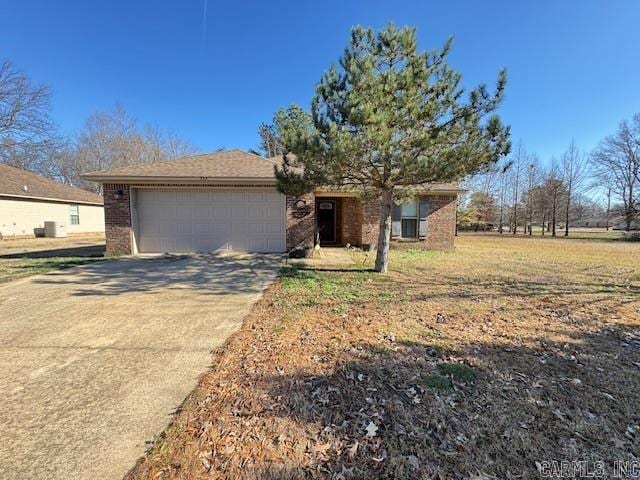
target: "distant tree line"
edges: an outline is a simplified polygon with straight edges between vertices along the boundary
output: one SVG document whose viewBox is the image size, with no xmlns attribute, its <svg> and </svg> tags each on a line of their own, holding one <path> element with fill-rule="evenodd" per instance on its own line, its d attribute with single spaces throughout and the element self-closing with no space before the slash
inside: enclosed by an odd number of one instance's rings
<svg viewBox="0 0 640 480">
<path fill-rule="evenodd" d="M 535 154 L 529 153 L 521 143 L 513 150 L 511 155 L 489 170 L 474 176 L 465 182 L 469 192 L 461 199 L 458 212 L 458 228 L 474 230 L 496 230 L 501 233 L 532 235 L 536 230 L 542 234 L 568 236 L 572 225 L 612 227 L 614 222 L 621 223 L 628 232 L 640 222 L 640 112 L 630 120 L 622 121 L 615 133 L 604 138 L 592 152 L 581 151 L 572 140 L 559 158 L 551 158 L 547 165 L 543 165 Z"/>
<path fill-rule="evenodd" d="M 80 173 L 136 164 L 143 164 L 172 159 L 196 152 L 196 148 L 185 140 L 172 133 L 151 125 L 142 125 L 119 104 L 107 111 L 97 112 L 89 116 L 80 131 L 71 136 L 61 135 L 51 116 L 51 93 L 47 86 L 33 84 L 26 75 L 14 67 L 11 62 L 5 60 L 0 65 L 0 163 L 18 167 L 72 185 L 98 192 L 102 186 L 94 183 L 82 181 Z"/>
</svg>

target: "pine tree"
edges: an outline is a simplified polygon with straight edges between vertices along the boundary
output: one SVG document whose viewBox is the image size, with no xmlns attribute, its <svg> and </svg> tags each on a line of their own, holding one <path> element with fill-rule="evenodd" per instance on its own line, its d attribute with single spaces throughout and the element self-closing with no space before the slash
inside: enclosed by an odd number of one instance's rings
<svg viewBox="0 0 640 480">
<path fill-rule="evenodd" d="M 350 187 L 365 196 L 378 198 L 381 204 L 380 231 L 377 245 L 376 272 L 387 272 L 390 239 L 392 203 L 408 198 L 423 183 L 457 181 L 494 163 L 510 150 L 509 131 L 495 115 L 488 116 L 501 103 L 506 82 L 505 70 L 499 73 L 495 92 L 490 93 L 483 84 L 470 91 L 465 102 L 460 74 L 447 65 L 451 39 L 438 51 L 417 52 L 415 28 L 398 28 L 391 24 L 377 33 L 367 28 L 357 27 L 352 30 L 349 44 L 339 62 L 339 67 L 333 66 L 325 73 L 316 88 L 316 94 L 312 102 L 312 126 L 289 122 L 281 133 L 283 145 L 295 156 L 285 156 L 282 168 L 276 171 L 279 189 L 285 193 L 309 191 L 320 185 Z"/>
</svg>

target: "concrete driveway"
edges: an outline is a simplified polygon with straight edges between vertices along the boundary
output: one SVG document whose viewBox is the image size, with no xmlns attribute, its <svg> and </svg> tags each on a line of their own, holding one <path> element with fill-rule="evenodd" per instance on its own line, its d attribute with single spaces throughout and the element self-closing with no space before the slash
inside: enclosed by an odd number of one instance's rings
<svg viewBox="0 0 640 480">
<path fill-rule="evenodd" d="M 276 276 L 280 262 L 279 256 L 247 255 L 205 255 L 123 259 L 89 265 L 9 283 L 0 287 L 0 477 L 4 479 L 118 479 L 123 477 L 154 438 L 171 421 L 171 415 L 197 383 L 197 376 L 211 364 L 210 352 L 238 328 L 251 306 Z"/>
</svg>

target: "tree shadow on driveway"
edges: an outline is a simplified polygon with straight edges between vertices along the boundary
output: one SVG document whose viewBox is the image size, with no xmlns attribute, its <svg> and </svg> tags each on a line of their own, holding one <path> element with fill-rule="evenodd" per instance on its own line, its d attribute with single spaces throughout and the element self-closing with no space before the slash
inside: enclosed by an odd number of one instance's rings
<svg viewBox="0 0 640 480">
<path fill-rule="evenodd" d="M 231 295 L 237 293 L 257 293 L 262 291 L 274 277 L 280 267 L 281 259 L 279 255 L 254 254 L 235 254 L 211 254 L 169 255 L 148 257 L 126 258 L 85 266 L 79 269 L 56 272 L 35 280 L 39 284 L 64 285 L 72 287 L 71 296 L 106 296 L 136 293 L 155 294 L 168 289 L 172 291 L 186 290 L 191 293 L 214 295 Z"/>
<path fill-rule="evenodd" d="M 0 255 L 0 259 L 35 259 L 60 257 L 100 257 L 104 256 L 105 250 L 105 245 L 91 245 L 85 246 L 53 249 L 32 251 L 7 254 Z"/>
</svg>

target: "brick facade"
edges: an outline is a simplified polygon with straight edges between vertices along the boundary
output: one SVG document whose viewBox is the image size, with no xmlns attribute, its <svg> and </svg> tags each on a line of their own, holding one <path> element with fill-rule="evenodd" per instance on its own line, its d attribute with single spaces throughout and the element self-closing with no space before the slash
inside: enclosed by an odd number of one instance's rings
<svg viewBox="0 0 640 480">
<path fill-rule="evenodd" d="M 134 237 L 131 216 L 131 188 L 136 185 L 118 184 L 104 184 L 105 229 L 107 255 L 132 254 L 134 250 Z M 340 197 L 336 205 L 339 224 L 337 240 L 340 245 L 350 244 L 356 246 L 370 245 L 373 249 L 377 246 L 380 205 L 378 200 L 363 202 L 353 197 Z M 286 196 L 286 247 L 288 251 L 297 248 L 313 248 L 316 231 L 316 198 L 314 194 L 298 196 Z M 450 250 L 454 248 L 456 195 L 430 195 L 427 237 L 419 243 L 430 249 Z M 195 187 L 211 187 L 215 185 L 199 185 Z M 153 186 L 170 186 L 159 184 Z"/>
<path fill-rule="evenodd" d="M 379 200 L 371 200 L 362 204 L 362 221 L 361 232 L 362 244 L 370 245 L 370 248 L 374 249 L 377 247 L 379 232 L 380 210 L 380 204 Z"/>
<path fill-rule="evenodd" d="M 359 246 L 362 244 L 362 213 L 363 211 L 361 202 L 356 198 L 350 197 L 340 198 L 341 208 L 341 243 Z"/>
<path fill-rule="evenodd" d="M 342 233 L 340 245 L 344 245 L 348 243 L 355 246 L 370 245 L 373 249 L 378 245 L 380 205 L 378 199 L 364 202 L 352 197 L 341 197 L 341 215 L 337 218 L 342 218 L 338 231 Z M 429 249 L 442 250 L 450 250 L 454 248 L 456 195 L 429 195 L 429 209 L 427 235 L 425 239 L 415 242 Z"/>
<path fill-rule="evenodd" d="M 129 254 L 133 253 L 133 232 L 131 222 L 130 197 L 130 186 L 125 184 L 104 184 L 103 188 L 104 198 L 105 229 L 106 243 L 106 251 L 107 255 Z"/>
<path fill-rule="evenodd" d="M 437 250 L 453 250 L 454 248 L 457 196 L 453 195 L 440 195 L 438 196 L 429 196 L 429 210 L 427 236 L 425 242 L 427 248 Z"/>
<path fill-rule="evenodd" d="M 299 196 L 292 196 L 288 195 L 286 198 L 286 247 L 288 251 L 298 248 L 312 248 L 314 244 L 316 229 L 315 204 L 315 195 L 312 193 Z"/>
</svg>

